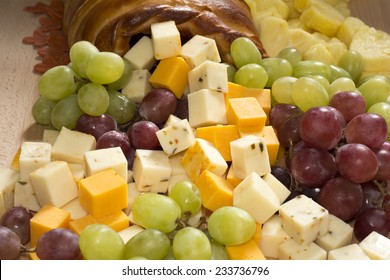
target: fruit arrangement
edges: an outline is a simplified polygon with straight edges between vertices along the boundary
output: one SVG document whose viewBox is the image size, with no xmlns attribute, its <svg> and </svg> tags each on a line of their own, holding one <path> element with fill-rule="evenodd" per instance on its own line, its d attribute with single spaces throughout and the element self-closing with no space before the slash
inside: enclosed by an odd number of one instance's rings
<svg viewBox="0 0 390 280">
<path fill-rule="evenodd" d="M 69 51 L 70 64 L 50 68 L 39 79 L 38 88 L 40 95 L 31 112 L 36 122 L 47 126 L 41 142 L 25 142 L 15 158 L 14 169 L 2 168 L 0 174 L 6 183 L 2 195 L 7 195 L 0 226 L 0 259 L 14 259 L 27 252 L 32 259 L 310 259 L 341 259 L 346 255 L 351 259 L 390 259 L 390 197 L 389 136 L 390 120 L 389 107 L 390 81 L 383 72 L 368 67 L 365 53 L 352 49 L 355 38 L 340 27 L 348 21 L 335 12 L 345 1 L 248 1 L 255 22 L 264 23 L 281 20 L 280 11 L 299 11 L 301 24 L 314 29 L 331 22 L 322 34 L 333 38 L 338 32 L 351 40 L 349 45 L 332 54 L 332 60 L 315 59 L 313 47 L 283 46 L 276 39 L 274 48 L 267 46 L 268 38 L 259 27 L 262 40 L 271 57 L 263 57 L 255 43 L 246 37 L 235 38 L 230 47 L 233 64 L 222 63 L 215 40 L 198 35 L 183 43 L 174 21 L 167 21 L 151 24 L 151 37 L 143 36 L 123 57 L 113 52 L 101 51 L 88 41 L 80 41 L 72 45 Z M 289 36 L 281 32 L 284 41 Z"/>
</svg>

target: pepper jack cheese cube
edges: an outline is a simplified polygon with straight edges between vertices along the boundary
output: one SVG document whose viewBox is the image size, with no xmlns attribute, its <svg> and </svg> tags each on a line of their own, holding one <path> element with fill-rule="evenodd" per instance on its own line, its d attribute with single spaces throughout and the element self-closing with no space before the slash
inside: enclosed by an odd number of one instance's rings
<svg viewBox="0 0 390 280">
<path fill-rule="evenodd" d="M 192 127 L 196 128 L 196 127 L 212 125 L 221 124 L 227 124 L 226 112 L 226 108 L 223 93 L 214 90 L 206 89 L 202 89 L 191 93 L 187 95 L 188 101 L 188 106 L 189 122 Z"/>
<path fill-rule="evenodd" d="M 205 61 L 221 62 L 221 60 L 217 46 L 216 41 L 210 38 L 203 36 L 199 35 L 195 35 L 188 41 L 182 46 L 182 51 L 181 56 L 185 59 L 187 63 L 191 68 L 195 68 Z"/>
<path fill-rule="evenodd" d="M 253 172 L 245 178 L 233 191 L 233 206 L 241 208 L 245 210 L 253 216 L 257 223 L 263 224 L 278 211 L 280 204 L 279 198 L 277 196 L 262 178 L 257 174 L 257 173 Z"/>
<path fill-rule="evenodd" d="M 147 36 L 143 36 L 136 44 L 135 43 L 123 57 L 128 60 L 131 64 L 135 70 L 139 70 L 144 69 L 150 70 L 156 64 L 156 60 L 154 57 L 154 52 L 152 39 Z"/>
<path fill-rule="evenodd" d="M 14 206 L 17 206 L 24 207 L 27 209 L 37 212 L 41 207 L 38 201 L 34 191 L 33 187 L 29 181 L 27 182 L 23 182 L 19 181 L 15 183 L 14 196 Z"/>
<path fill-rule="evenodd" d="M 260 105 L 254 97 L 244 97 L 240 98 L 232 98 L 227 100 L 226 110 L 226 114 L 227 118 L 229 124 L 233 124 L 239 127 L 256 127 L 261 130 L 265 126 L 267 118 L 266 114 Z"/>
<path fill-rule="evenodd" d="M 87 177 L 107 169 L 113 168 L 127 183 L 128 177 L 128 163 L 126 158 L 123 153 L 122 149 L 119 147 L 110 147 L 112 148 L 99 149 L 87 152 L 84 155 L 85 161 L 86 175 Z"/>
<path fill-rule="evenodd" d="M 280 260 L 327 260 L 327 252 L 313 242 L 306 244 L 301 244 L 293 239 L 289 239 L 284 242 L 279 246 L 278 254 Z"/>
<path fill-rule="evenodd" d="M 79 181 L 79 197 L 81 206 L 90 214 L 95 218 L 100 218 L 114 213 L 127 207 L 128 204 L 127 183 L 114 169 L 108 169 L 90 176 Z"/>
<path fill-rule="evenodd" d="M 349 245 L 348 245 L 335 249 L 329 251 L 328 254 L 328 260 L 370 260 L 370 259 L 364 252 L 358 244 L 354 243 Z"/>
<path fill-rule="evenodd" d="M 256 243 L 253 239 L 250 239 L 250 240 L 242 244 L 238 245 L 226 245 L 225 248 L 230 260 L 266 260 L 265 256 Z"/>
<path fill-rule="evenodd" d="M 280 204 L 282 204 L 287 198 L 291 193 L 291 191 L 278 180 L 272 173 L 268 173 L 262 177 L 263 179 L 279 198 Z"/>
<path fill-rule="evenodd" d="M 132 100 L 136 103 L 140 103 L 144 97 L 152 88 L 152 86 L 149 81 L 151 74 L 147 69 L 141 69 L 139 70 L 133 70 L 132 73 L 130 80 L 128 82 L 123 88 L 121 92 L 128 98 Z"/>
<path fill-rule="evenodd" d="M 171 175 L 172 170 L 170 164 L 169 159 L 167 155 L 164 151 L 156 150 L 149 150 L 137 149 L 135 155 L 133 167 L 133 171 L 134 179 L 137 189 L 142 192 L 147 192 L 164 193 L 167 191 L 169 179 Z"/>
<path fill-rule="evenodd" d="M 281 205 L 279 209 L 279 213 L 283 229 L 295 240 L 300 244 L 307 245 L 328 232 L 329 224 L 329 211 L 311 199 L 304 195 L 300 195 Z"/>
<path fill-rule="evenodd" d="M 212 143 L 203 139 L 197 138 L 194 145 L 186 150 L 181 160 L 181 163 L 186 171 L 187 174 L 194 183 L 200 175 L 204 170 L 209 170 L 217 175 L 222 176 L 227 170 L 228 166 L 226 162 L 222 156 Z"/>
<path fill-rule="evenodd" d="M 271 172 L 271 169 L 266 143 L 264 139 L 260 137 L 250 135 L 230 142 L 230 146 L 233 169 L 235 175 L 239 178 L 243 179 L 253 172 L 256 172 L 260 176 L 266 175 Z"/>
<path fill-rule="evenodd" d="M 390 260 L 390 239 L 380 234 L 375 231 L 373 231 L 359 243 L 359 245 L 362 249 L 366 255 L 368 255 L 370 259 L 377 260 Z"/>
<path fill-rule="evenodd" d="M 19 161 L 20 181 L 27 182 L 29 178 L 30 173 L 42 166 L 51 161 L 51 151 L 52 147 L 49 143 L 41 142 L 24 142 L 21 146 L 21 152 L 19 157 Z"/>
<path fill-rule="evenodd" d="M 151 24 L 151 34 L 153 45 L 154 51 L 154 55 L 157 60 L 161 60 L 163 59 L 180 55 L 182 50 L 181 39 L 180 34 L 176 26 L 175 22 L 173 20 L 169 21 L 159 22 Z"/>
<path fill-rule="evenodd" d="M 280 245 L 285 241 L 292 238 L 283 230 L 281 226 L 280 217 L 276 214 L 269 219 L 264 223 L 262 230 L 262 236 L 261 240 L 260 247 L 263 253 L 266 257 L 275 259 L 279 259 L 279 253 L 278 249 Z"/>
<path fill-rule="evenodd" d="M 74 179 L 67 162 L 63 161 L 52 161 L 39 168 L 30 174 L 30 181 L 33 187 L 35 194 L 40 205 L 50 204 L 59 208 L 60 208 L 78 196 L 78 190 L 76 181 Z"/>
<path fill-rule="evenodd" d="M 198 91 L 204 89 L 208 89 L 213 90 L 224 93 L 228 92 L 228 83 L 227 66 L 224 64 L 212 61 L 205 61 L 195 68 L 191 70 L 188 74 L 189 88 L 190 92 Z"/>
<path fill-rule="evenodd" d="M 195 142 L 195 137 L 191 127 L 189 124 L 187 119 L 183 119 L 164 128 L 163 128 L 156 132 L 156 135 L 163 150 L 169 156 L 176 154 L 183 151 L 192 146 Z"/>
<path fill-rule="evenodd" d="M 10 208 L 14 206 L 14 193 L 15 185 L 18 180 L 19 176 L 18 172 L 9 168 L 2 166 L 0 166 L 0 217 L 2 217 L 6 211 Z"/>
</svg>

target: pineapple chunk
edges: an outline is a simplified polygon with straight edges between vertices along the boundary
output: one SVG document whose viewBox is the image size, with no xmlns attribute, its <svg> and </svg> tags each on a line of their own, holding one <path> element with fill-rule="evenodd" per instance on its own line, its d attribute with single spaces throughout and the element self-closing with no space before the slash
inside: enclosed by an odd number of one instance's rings
<svg viewBox="0 0 390 280">
<path fill-rule="evenodd" d="M 363 21 L 358 18 L 354 17 L 347 17 L 341 25 L 339 29 L 336 34 L 336 37 L 339 39 L 349 47 L 352 40 L 356 33 L 362 28 L 367 26 Z"/>
<path fill-rule="evenodd" d="M 255 13 L 260 13 L 264 11 L 270 11 L 273 16 L 279 17 L 284 19 L 288 19 L 287 18 L 289 14 L 289 8 L 287 4 L 282 0 L 245 0 L 245 1 L 250 8 L 252 12 L 252 14 Z"/>
<path fill-rule="evenodd" d="M 257 27 L 260 32 L 260 37 L 262 40 L 263 45 L 269 55 L 269 56 L 273 57 L 277 55 L 281 50 L 288 46 L 288 37 L 289 27 L 287 21 L 283 19 L 276 17 L 266 17 L 262 19 L 255 18 L 255 20 Z"/>
</svg>

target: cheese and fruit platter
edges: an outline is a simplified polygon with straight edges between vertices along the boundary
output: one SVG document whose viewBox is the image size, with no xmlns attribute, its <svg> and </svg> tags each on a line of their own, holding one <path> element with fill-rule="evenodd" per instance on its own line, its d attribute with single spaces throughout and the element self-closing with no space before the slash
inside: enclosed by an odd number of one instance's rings
<svg viewBox="0 0 390 280">
<path fill-rule="evenodd" d="M 390 88 L 390 20 L 386 16 L 390 11 L 389 1 L 327 0 L 111 0 L 1 1 L 3 8 L 0 12 L 2 55 L 2 119 L 0 123 L 0 259 L 63 260 L 369 260 L 390 259 Z"/>
</svg>

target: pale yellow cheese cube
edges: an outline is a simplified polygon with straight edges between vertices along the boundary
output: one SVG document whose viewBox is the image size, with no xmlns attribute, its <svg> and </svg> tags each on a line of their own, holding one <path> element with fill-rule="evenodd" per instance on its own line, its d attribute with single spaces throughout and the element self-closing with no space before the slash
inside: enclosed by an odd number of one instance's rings
<svg viewBox="0 0 390 280">
<path fill-rule="evenodd" d="M 287 198 L 291 193 L 291 191 L 278 180 L 275 176 L 270 173 L 267 173 L 262 177 L 263 179 L 275 193 L 278 197 L 280 201 L 280 204 L 282 204 Z"/>
<path fill-rule="evenodd" d="M 202 63 L 207 60 L 217 62 L 221 62 L 221 60 L 217 46 L 216 41 L 210 38 L 200 35 L 196 35 L 193 37 L 182 46 L 182 51 L 181 55 L 186 61 L 188 65 L 192 68 L 194 68 L 198 66 Z"/>
<path fill-rule="evenodd" d="M 348 245 L 335 249 L 329 251 L 328 254 L 328 260 L 370 260 L 370 259 L 364 252 L 358 244 L 354 243 L 349 245 Z"/>
<path fill-rule="evenodd" d="M 82 207 L 80 203 L 80 199 L 77 197 L 69 202 L 60 208 L 70 213 L 72 221 L 83 217 L 87 215 L 88 215 L 87 211 Z"/>
<path fill-rule="evenodd" d="M 138 70 L 133 70 L 132 73 L 130 80 L 128 82 L 123 88 L 121 92 L 128 98 L 132 100 L 136 103 L 140 103 L 144 97 L 148 92 L 152 90 L 152 86 L 149 81 L 151 74 L 148 69 L 142 69 Z"/>
<path fill-rule="evenodd" d="M 279 253 L 278 249 L 280 245 L 285 241 L 291 238 L 281 227 L 280 217 L 276 214 L 275 214 L 263 224 L 261 235 L 261 241 L 260 246 L 261 250 L 266 257 L 275 259 L 279 259 Z"/>
<path fill-rule="evenodd" d="M 203 89 L 207 89 L 214 90 L 219 92 L 228 93 L 228 81 L 227 66 L 224 64 L 212 61 L 205 61 L 195 68 L 191 70 L 188 74 L 188 79 L 190 92 L 198 91 Z"/>
<path fill-rule="evenodd" d="M 306 244 L 301 244 L 297 242 L 293 239 L 289 239 L 280 244 L 278 251 L 278 255 L 280 260 L 327 260 L 327 252 L 313 242 Z"/>
<path fill-rule="evenodd" d="M 27 209 L 34 211 L 38 211 L 41 207 L 41 206 L 38 201 L 34 191 L 33 187 L 30 182 L 30 181 L 26 182 L 22 182 L 18 181 L 15 185 L 14 194 L 14 206 L 17 206 L 24 207 Z"/>
<path fill-rule="evenodd" d="M 19 172 L 16 171 L 11 169 L 4 166 L 0 166 L 0 217 L 10 208 L 14 206 L 14 193 L 15 185 L 19 177 Z"/>
<path fill-rule="evenodd" d="M 154 57 L 159 60 L 176 56 L 180 55 L 182 50 L 181 39 L 180 34 L 175 23 L 172 19 L 171 21 L 167 21 L 159 22 L 151 24 L 151 34 L 153 45 L 154 53 Z"/>
<path fill-rule="evenodd" d="M 364 252 L 364 253 L 368 255 L 370 259 L 377 260 L 390 260 L 390 239 L 380 234 L 375 231 L 373 231 L 359 243 L 359 247 L 360 246 Z"/>
<path fill-rule="evenodd" d="M 148 36 L 144 36 L 134 44 L 124 56 L 124 58 L 128 60 L 135 70 L 139 70 L 144 69 L 150 70 L 156 64 L 156 60 L 154 56 L 154 52 L 152 39 Z"/>
<path fill-rule="evenodd" d="M 51 152 L 52 148 L 51 144 L 44 142 L 24 142 L 21 146 L 21 152 L 19 158 L 19 162 L 20 180 L 23 182 L 28 182 L 30 173 L 42 166 L 50 162 L 51 160 Z"/>
</svg>

